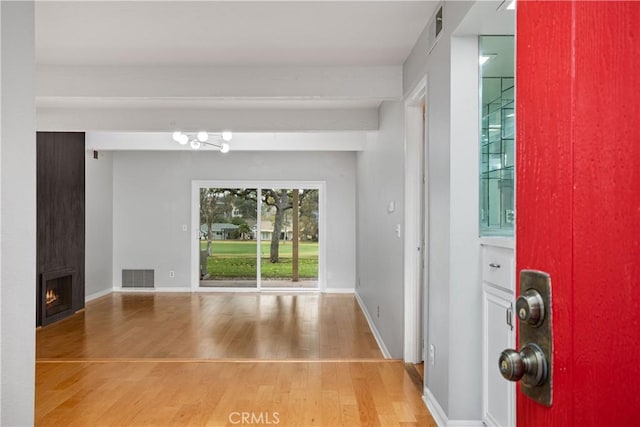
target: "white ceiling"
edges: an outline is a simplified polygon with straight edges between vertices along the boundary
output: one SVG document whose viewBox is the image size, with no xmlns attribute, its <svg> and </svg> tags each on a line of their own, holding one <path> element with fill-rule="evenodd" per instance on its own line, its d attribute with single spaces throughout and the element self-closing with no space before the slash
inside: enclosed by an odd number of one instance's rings
<svg viewBox="0 0 640 427">
<path fill-rule="evenodd" d="M 232 1 L 108 1 L 104 2 L 88 1 L 42 1 L 36 3 L 36 60 L 38 64 L 69 65 L 136 65 L 167 65 L 300 66 L 401 65 L 406 59 L 437 3 L 433 1 Z"/>
<path fill-rule="evenodd" d="M 378 107 L 384 100 L 399 100 L 402 95 L 402 67 L 439 1 L 252 1 L 236 0 L 218 1 L 74 0 L 58 1 L 42 0 L 36 2 L 37 117 L 39 129 L 101 131 L 163 131 L 203 129 L 232 129 L 239 132 L 368 131 L 378 129 Z"/>
</svg>

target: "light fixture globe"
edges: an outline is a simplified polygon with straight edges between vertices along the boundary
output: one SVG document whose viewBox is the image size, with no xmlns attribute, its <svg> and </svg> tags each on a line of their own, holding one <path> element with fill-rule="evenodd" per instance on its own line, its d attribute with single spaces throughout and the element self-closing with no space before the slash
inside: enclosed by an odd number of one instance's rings
<svg viewBox="0 0 640 427">
<path fill-rule="evenodd" d="M 229 152 L 230 148 L 226 141 L 230 141 L 232 138 L 232 132 L 226 131 L 219 133 L 210 133 L 206 131 L 192 132 L 184 132 L 176 131 L 172 133 L 172 139 L 183 146 L 189 145 L 193 150 L 197 150 L 203 148 L 213 147 L 219 150 L 220 152 L 225 153 Z"/>
<path fill-rule="evenodd" d="M 207 141 L 209 137 L 208 133 L 203 131 L 199 132 L 198 131 L 197 137 L 198 141 L 203 142 L 203 143 Z"/>
</svg>

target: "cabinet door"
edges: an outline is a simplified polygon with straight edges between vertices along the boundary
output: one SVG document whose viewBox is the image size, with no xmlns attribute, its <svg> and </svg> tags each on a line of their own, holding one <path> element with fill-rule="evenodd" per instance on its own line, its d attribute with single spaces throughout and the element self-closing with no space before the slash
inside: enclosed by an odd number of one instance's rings
<svg viewBox="0 0 640 427">
<path fill-rule="evenodd" d="M 514 348 L 515 342 L 515 336 L 513 326 L 512 294 L 494 288 L 485 282 L 483 286 L 483 420 L 487 426 L 515 426 L 515 384 L 504 379 L 501 375 L 498 368 L 498 359 L 501 352 L 508 348 Z"/>
</svg>

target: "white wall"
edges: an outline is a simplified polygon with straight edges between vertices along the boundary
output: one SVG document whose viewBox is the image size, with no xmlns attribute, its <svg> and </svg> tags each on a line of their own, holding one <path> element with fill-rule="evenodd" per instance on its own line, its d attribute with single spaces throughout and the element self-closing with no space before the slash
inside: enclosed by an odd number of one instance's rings
<svg viewBox="0 0 640 427">
<path fill-rule="evenodd" d="M 113 153 L 100 150 L 98 159 L 94 159 L 92 149 L 85 152 L 85 187 L 86 191 L 85 200 L 86 221 L 85 226 L 85 291 L 86 299 L 90 300 L 111 290 L 113 286 Z"/>
<path fill-rule="evenodd" d="M 353 289 L 355 285 L 355 203 L 356 197 L 355 176 L 356 162 L 354 152 L 331 153 L 325 152 L 231 152 L 224 155 L 218 152 L 188 152 L 114 152 L 113 157 L 114 170 L 113 193 L 113 280 L 116 287 L 121 286 L 121 270 L 131 268 L 155 269 L 156 288 L 190 287 L 190 233 L 182 230 L 184 224 L 190 229 L 191 207 L 191 180 L 272 180 L 325 181 L 327 201 L 326 288 Z M 175 270 L 175 278 L 169 278 L 169 270 Z"/>
<path fill-rule="evenodd" d="M 369 135 L 365 151 L 358 153 L 357 161 L 358 215 L 358 284 L 357 291 L 392 357 L 403 358 L 403 321 L 404 315 L 403 254 L 404 156 L 404 105 L 400 102 L 383 102 L 380 111 L 380 130 Z M 390 213 L 388 209 L 390 201 L 395 204 L 395 211 Z M 401 237 L 395 235 L 398 224 L 401 228 Z"/>
<path fill-rule="evenodd" d="M 462 37 L 453 37 L 451 41 L 451 134 L 450 147 L 451 153 L 450 176 L 450 272 L 449 293 L 450 297 L 449 318 L 450 325 L 449 338 L 450 349 L 449 353 L 450 369 L 449 418 L 466 420 L 482 418 L 481 400 L 482 380 L 481 358 L 470 357 L 469 353 L 459 350 L 463 348 L 482 349 L 482 303 L 480 258 L 481 250 L 479 239 L 479 123 L 478 40 L 477 36 Z M 459 319 L 465 319 L 461 328 Z"/>
<path fill-rule="evenodd" d="M 7 426 L 33 425 L 34 417 L 35 316 L 36 286 L 36 146 L 35 124 L 34 3 L 29 1 L 15 2 L 2 1 L 0 5 L 0 74 L 0 120 L 0 160 L 1 207 L 0 214 L 0 319 L 1 323 L 0 366 L 1 379 L 0 394 L 0 425 Z"/>
</svg>

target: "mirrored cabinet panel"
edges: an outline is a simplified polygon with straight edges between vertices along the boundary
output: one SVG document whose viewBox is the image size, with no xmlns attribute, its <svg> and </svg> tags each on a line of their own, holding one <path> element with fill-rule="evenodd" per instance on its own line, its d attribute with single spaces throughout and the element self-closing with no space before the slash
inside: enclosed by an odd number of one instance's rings
<svg viewBox="0 0 640 427">
<path fill-rule="evenodd" d="M 481 88 L 480 181 L 480 232 L 482 236 L 513 236 L 515 223 L 514 198 L 515 136 L 515 86 L 514 73 L 515 63 L 514 36 L 480 36 L 480 54 L 479 63 Z"/>
</svg>

